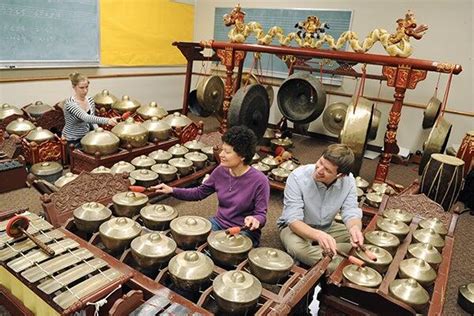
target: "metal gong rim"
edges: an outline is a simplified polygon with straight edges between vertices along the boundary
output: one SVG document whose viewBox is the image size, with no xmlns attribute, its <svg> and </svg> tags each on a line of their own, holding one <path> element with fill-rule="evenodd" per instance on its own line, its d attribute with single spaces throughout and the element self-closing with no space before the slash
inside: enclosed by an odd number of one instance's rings
<svg viewBox="0 0 474 316">
<path fill-rule="evenodd" d="M 340 138 L 340 142 L 350 147 L 354 153 L 355 157 L 355 161 L 352 170 L 351 170 L 354 175 L 358 175 L 361 167 L 364 153 L 368 138 L 368 133 L 371 122 L 373 108 L 373 104 L 364 98 L 359 98 L 357 106 L 354 112 L 354 105 L 352 102 L 348 107 L 343 129 L 341 131 Z"/>
<path fill-rule="evenodd" d="M 381 111 L 375 108 L 375 105 L 372 113 L 371 122 L 368 134 L 368 139 L 369 141 L 374 140 L 376 139 L 379 125 L 380 120 L 381 116 Z"/>
<path fill-rule="evenodd" d="M 271 107 L 273 105 L 274 97 L 274 93 L 273 86 L 269 84 L 268 83 L 265 87 L 265 88 L 267 91 L 269 99 L 269 106 Z"/>
<path fill-rule="evenodd" d="M 211 115 L 213 113 L 210 111 L 208 111 L 202 107 L 197 98 L 197 89 L 193 90 L 189 93 L 188 102 L 189 110 L 194 114 L 203 117 L 207 117 Z"/>
<path fill-rule="evenodd" d="M 423 114 L 424 115 L 422 125 L 423 129 L 431 128 L 434 124 L 440 113 L 441 106 L 442 102 L 437 98 L 436 97 L 432 97 L 429 101 L 427 106 Z"/>
<path fill-rule="evenodd" d="M 443 118 L 440 118 L 438 124 L 434 126 L 431 130 L 427 140 L 424 145 L 423 155 L 422 156 L 419 167 L 419 175 L 421 175 L 432 154 L 437 153 L 444 153 L 449 137 L 453 125 Z"/>
<path fill-rule="evenodd" d="M 284 117 L 295 123 L 310 123 L 321 115 L 324 109 L 326 102 L 326 94 L 321 82 L 309 73 L 295 73 L 285 80 L 280 87 L 277 94 L 277 101 L 280 111 Z"/>
<path fill-rule="evenodd" d="M 344 126 L 345 117 L 347 112 L 348 104 L 341 102 L 334 102 L 329 105 L 325 110 L 323 114 L 323 124 L 326 129 L 331 133 L 338 135 L 341 131 Z"/>
<path fill-rule="evenodd" d="M 269 117 L 269 108 L 270 110 L 268 94 L 264 86 L 259 84 L 252 84 L 238 90 L 233 97 L 229 108 L 228 117 L 229 127 L 233 126 L 244 125 L 251 129 L 256 134 L 258 141 L 262 138 L 266 130 Z"/>
<path fill-rule="evenodd" d="M 224 99 L 224 95 L 225 91 L 224 84 L 222 80 L 219 76 L 214 75 L 209 77 L 205 80 L 203 80 L 198 84 L 197 89 L 197 99 L 200 105 L 208 112 L 213 112 L 218 110 L 222 106 Z"/>
</svg>

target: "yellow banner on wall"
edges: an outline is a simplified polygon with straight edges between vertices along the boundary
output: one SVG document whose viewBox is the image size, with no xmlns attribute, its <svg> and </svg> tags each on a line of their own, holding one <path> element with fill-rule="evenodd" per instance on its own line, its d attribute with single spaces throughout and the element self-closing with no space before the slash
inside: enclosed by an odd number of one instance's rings
<svg viewBox="0 0 474 316">
<path fill-rule="evenodd" d="M 139 66 L 152 65 L 172 65 L 185 64 L 186 60 L 177 48 L 171 45 L 173 41 L 192 41 L 194 20 L 194 5 L 179 3 L 168 0 L 100 0 L 100 21 L 101 65 Z"/>
</svg>

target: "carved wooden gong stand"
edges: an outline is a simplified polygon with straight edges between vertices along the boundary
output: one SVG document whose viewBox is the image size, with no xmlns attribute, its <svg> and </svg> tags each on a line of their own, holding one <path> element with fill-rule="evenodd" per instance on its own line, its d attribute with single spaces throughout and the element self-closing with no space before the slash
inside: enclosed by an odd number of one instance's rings
<svg viewBox="0 0 474 316">
<path fill-rule="evenodd" d="M 223 106 L 223 119 L 221 123 L 221 131 L 225 131 L 227 127 L 227 114 L 234 91 L 233 80 L 234 68 L 238 66 L 236 90 L 241 78 L 244 58 L 247 52 L 255 52 L 273 54 L 280 57 L 287 56 L 292 56 L 296 64 L 305 65 L 305 61 L 312 58 L 325 59 L 337 61 L 344 61 L 348 64 L 358 63 L 382 66 L 382 76 L 375 76 L 387 80 L 387 86 L 394 88 L 394 102 L 390 111 L 384 139 L 384 149 L 376 170 L 375 181 L 384 182 L 387 178 L 392 155 L 398 153 L 399 149 L 396 138 L 404 98 L 407 89 L 415 89 L 418 82 L 425 79 L 428 71 L 458 74 L 462 71 L 462 65 L 410 58 L 402 58 L 373 54 L 326 50 L 294 47 L 268 46 L 253 44 L 242 44 L 209 40 L 200 42 L 174 42 L 173 45 L 178 47 L 187 60 L 187 67 L 183 100 L 183 113 L 186 114 L 188 110 L 188 97 L 190 89 L 193 61 L 219 61 L 226 67 L 225 96 Z M 340 70 L 338 74 L 356 77 L 361 75 L 349 67 L 346 71 Z M 201 54 L 205 47 L 213 49 L 213 55 L 209 57 Z M 376 77 L 373 75 L 368 75 L 367 78 Z"/>
</svg>

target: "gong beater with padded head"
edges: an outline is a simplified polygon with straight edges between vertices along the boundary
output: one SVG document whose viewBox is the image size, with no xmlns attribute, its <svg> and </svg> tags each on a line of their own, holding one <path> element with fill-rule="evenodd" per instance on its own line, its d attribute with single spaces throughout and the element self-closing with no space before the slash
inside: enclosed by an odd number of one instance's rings
<svg viewBox="0 0 474 316">
<path fill-rule="evenodd" d="M 263 85 L 257 84 L 253 84 L 248 86 L 240 88 L 233 97 L 229 108 L 228 117 L 228 122 L 230 127 L 234 126 L 243 125 L 251 129 L 255 134 L 259 141 L 263 136 L 267 127 L 270 109 L 269 100 L 267 91 Z"/>
<path fill-rule="evenodd" d="M 326 94 L 324 88 L 318 79 L 310 74 L 298 72 L 287 78 L 281 85 L 277 94 L 277 101 L 279 109 L 283 116 L 292 122 L 302 124 L 311 122 L 320 116 L 323 112 L 326 102 Z"/>
</svg>

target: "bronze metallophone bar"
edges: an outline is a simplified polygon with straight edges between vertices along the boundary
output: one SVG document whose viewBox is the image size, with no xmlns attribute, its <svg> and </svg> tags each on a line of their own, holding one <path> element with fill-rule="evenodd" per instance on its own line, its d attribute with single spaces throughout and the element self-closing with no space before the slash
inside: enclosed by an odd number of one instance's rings
<svg viewBox="0 0 474 316">
<path fill-rule="evenodd" d="M 16 239 L 9 238 L 4 231 L 9 218 L 2 217 L 0 224 L 0 267 L 3 276 L 8 275 L 8 279 L 0 290 L 1 295 L 7 298 L 7 305 L 13 314 L 27 315 L 31 312 L 38 315 L 48 312 L 55 313 L 59 315 L 70 315 L 78 311 L 85 310 L 86 315 L 93 315 L 95 308 L 94 303 L 105 298 L 105 305 L 100 308 L 101 315 L 106 311 L 111 315 L 110 311 L 116 300 L 132 291 L 143 293 L 146 298 L 159 295 L 164 303 L 160 312 L 174 314 L 178 311 L 184 315 L 194 312 L 198 315 L 209 315 L 207 311 L 167 289 L 158 283 L 152 281 L 133 269 L 63 228 L 53 229 L 52 225 L 32 213 L 23 213 L 30 221 L 29 232 L 38 237 L 56 251 L 55 257 L 50 257 L 37 248 L 32 241 L 21 237 Z M 29 290 L 18 290 L 23 287 Z M 118 313 L 114 315 L 124 315 Z"/>
</svg>

